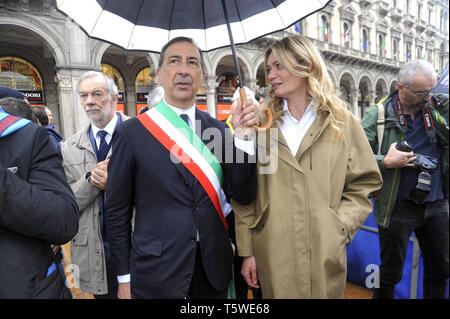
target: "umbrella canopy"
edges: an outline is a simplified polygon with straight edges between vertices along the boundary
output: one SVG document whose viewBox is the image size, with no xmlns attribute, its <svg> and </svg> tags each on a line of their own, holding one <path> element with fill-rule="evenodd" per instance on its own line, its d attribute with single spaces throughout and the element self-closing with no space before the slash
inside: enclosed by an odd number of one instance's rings
<svg viewBox="0 0 450 319">
<path fill-rule="evenodd" d="M 129 50 L 141 50 L 159 52 L 165 43 L 178 36 L 190 36 L 203 51 L 207 51 L 230 45 L 231 41 L 228 35 L 227 25 L 221 0 L 130 0 L 126 1 L 118 0 L 57 0 L 57 7 L 77 22 L 89 36 L 115 44 Z M 301 19 L 321 9 L 332 1 L 318 0 L 224 0 L 228 13 L 231 31 L 236 44 L 245 43 L 254 39 L 286 28 Z"/>
<path fill-rule="evenodd" d="M 433 90 L 433 92 L 438 93 L 449 94 L 449 68 L 448 63 L 444 70 L 439 77 L 437 84 Z"/>
</svg>

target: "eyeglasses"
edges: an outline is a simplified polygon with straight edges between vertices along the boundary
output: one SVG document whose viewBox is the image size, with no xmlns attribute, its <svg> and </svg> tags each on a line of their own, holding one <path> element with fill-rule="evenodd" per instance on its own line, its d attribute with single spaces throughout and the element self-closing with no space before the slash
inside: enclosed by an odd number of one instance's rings
<svg viewBox="0 0 450 319">
<path fill-rule="evenodd" d="M 105 94 L 99 91 L 97 91 L 93 93 L 81 93 L 80 96 L 81 101 L 85 102 L 88 98 L 89 94 L 93 97 L 94 100 L 98 101 L 102 100 L 105 95 Z"/>
<path fill-rule="evenodd" d="M 430 90 L 416 91 L 412 90 L 411 87 L 404 83 L 401 83 L 406 87 L 413 93 L 418 97 L 426 97 L 431 94 L 431 88 Z"/>
</svg>

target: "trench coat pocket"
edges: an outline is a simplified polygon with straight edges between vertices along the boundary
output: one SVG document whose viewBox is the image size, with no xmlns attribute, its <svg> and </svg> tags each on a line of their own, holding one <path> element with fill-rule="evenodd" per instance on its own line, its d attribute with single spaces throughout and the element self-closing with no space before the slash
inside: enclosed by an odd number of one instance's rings
<svg viewBox="0 0 450 319">
<path fill-rule="evenodd" d="M 86 246 L 88 242 L 88 234 L 86 233 L 78 233 L 72 240 L 72 245 L 75 246 Z"/>
<path fill-rule="evenodd" d="M 269 213 L 269 209 L 270 203 L 267 203 L 261 210 L 257 218 L 253 224 L 249 226 L 249 229 L 254 230 L 260 230 L 264 227 L 268 217 Z"/>
<path fill-rule="evenodd" d="M 162 242 L 159 240 L 151 238 L 147 238 L 139 239 L 133 238 L 134 246 L 134 247 L 139 254 L 142 255 L 161 256 L 162 252 Z"/>
<path fill-rule="evenodd" d="M 331 214 L 334 218 L 336 221 L 338 229 L 339 234 L 343 237 L 341 238 L 345 238 L 345 244 L 347 244 L 351 242 L 351 239 L 349 231 L 347 226 L 333 209 L 330 206 L 329 210 Z"/>
</svg>

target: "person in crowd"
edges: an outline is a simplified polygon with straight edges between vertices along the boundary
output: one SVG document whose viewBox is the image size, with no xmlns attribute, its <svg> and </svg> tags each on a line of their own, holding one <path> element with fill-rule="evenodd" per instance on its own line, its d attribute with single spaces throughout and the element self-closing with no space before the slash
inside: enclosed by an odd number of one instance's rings
<svg viewBox="0 0 450 319">
<path fill-rule="evenodd" d="M 54 125 L 53 124 L 53 114 L 51 110 L 47 107 L 44 107 L 46 113 L 48 118 L 48 126 Z"/>
<path fill-rule="evenodd" d="M 232 249 L 229 238 L 225 218 L 231 209 L 226 200 L 226 195 L 244 203 L 251 201 L 255 191 L 255 171 L 253 141 L 245 141 L 241 138 L 259 122 L 252 101 L 236 110 L 233 124 L 240 135 L 233 138 L 227 138 L 224 124 L 213 118 L 208 113 L 197 110 L 195 106 L 195 95 L 204 79 L 204 66 L 202 53 L 190 38 L 178 37 L 171 40 L 162 48 L 157 72 L 159 83 L 164 89 L 164 101 L 143 114 L 124 123 L 115 131 L 107 192 L 107 227 L 113 259 L 119 276 L 129 276 L 127 281 L 119 281 L 119 298 L 226 298 L 231 275 Z M 243 164 L 226 163 L 222 156 L 230 147 L 233 155 L 242 155 Z M 134 231 L 132 235 L 131 219 L 134 205 L 136 209 Z"/>
<path fill-rule="evenodd" d="M 233 202 L 236 219 L 236 234 L 239 253 L 243 258 L 242 274 L 250 288 L 261 288 L 263 298 L 343 298 L 346 282 L 346 246 L 352 239 L 371 211 L 371 204 L 367 196 L 381 187 L 381 176 L 359 121 L 348 111 L 345 104 L 336 95 L 325 64 L 318 50 L 305 36 L 290 36 L 277 41 L 265 52 L 266 75 L 270 90 L 266 102 L 274 114 L 273 127 L 258 138 L 258 157 L 267 152 L 269 161 L 277 163 L 277 169 L 265 174 L 261 173 L 262 160 L 258 160 L 257 188 L 256 200 L 250 205 L 245 206 Z"/>
<path fill-rule="evenodd" d="M 153 107 L 159 104 L 162 100 L 164 96 L 164 90 L 162 86 L 157 85 L 151 88 L 148 94 L 147 101 L 147 107 L 141 109 L 140 114 L 144 113 L 144 112 L 148 111 L 148 109 Z"/>
<path fill-rule="evenodd" d="M 0 102 L 2 106 L 3 110 L 11 115 L 13 115 L 27 119 L 36 124 L 40 124 L 32 111 L 32 110 L 29 104 L 22 98 L 17 98 L 9 96 L 10 97 L 4 97 L 0 99 Z"/>
<path fill-rule="evenodd" d="M 70 293 L 54 260 L 51 245 L 65 243 L 74 237 L 78 229 L 78 208 L 73 194 L 66 180 L 61 161 L 44 130 L 26 118 L 32 118 L 32 111 L 24 99 L 7 98 L 0 100 L 0 236 L 1 240 L 0 259 L 0 298 L 71 298 Z"/>
<path fill-rule="evenodd" d="M 64 168 L 70 185 L 74 193 L 80 209 L 79 232 L 72 241 L 70 251 L 73 263 L 79 266 L 80 274 L 80 287 L 83 292 L 95 294 L 95 298 L 117 298 L 117 290 L 118 284 L 115 270 L 111 262 L 108 241 L 106 235 L 104 219 L 107 212 L 105 208 L 105 192 L 109 172 L 108 165 L 111 152 L 111 138 L 117 125 L 128 118 L 115 111 L 118 98 L 118 91 L 114 81 L 102 73 L 93 71 L 89 71 L 81 76 L 77 86 L 77 90 L 84 110 L 90 122 L 87 126 L 66 140 L 61 147 Z"/>
<path fill-rule="evenodd" d="M 47 108 L 40 106 L 33 106 L 32 109 L 33 113 L 37 119 L 39 123 L 39 125 L 43 126 L 47 131 L 49 135 L 51 141 L 58 153 L 59 154 L 61 154 L 61 145 L 63 141 L 63 139 L 54 129 L 50 128 L 49 123 L 49 119 L 46 111 L 45 109 Z"/>
<path fill-rule="evenodd" d="M 449 274 L 449 250 L 448 161 L 449 152 L 448 99 L 445 95 L 433 95 L 432 90 L 436 82 L 436 74 L 432 65 L 426 61 L 414 60 L 404 65 L 399 72 L 396 90 L 379 102 L 384 112 L 384 118 L 378 125 L 379 109 L 377 105 L 368 109 L 363 119 L 362 124 L 383 176 L 384 184 L 377 196 L 375 215 L 379 231 L 381 265 L 379 288 L 375 289 L 374 299 L 394 299 L 395 285 L 401 281 L 410 233 L 414 231 L 423 254 L 424 266 L 423 289 L 425 298 L 445 298 L 445 289 Z M 378 136 L 379 125 L 383 125 L 383 136 Z"/>
</svg>

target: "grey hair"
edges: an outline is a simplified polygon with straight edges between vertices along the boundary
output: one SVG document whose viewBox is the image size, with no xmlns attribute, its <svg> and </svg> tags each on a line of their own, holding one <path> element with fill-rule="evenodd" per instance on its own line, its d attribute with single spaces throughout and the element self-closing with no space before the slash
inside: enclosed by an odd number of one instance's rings
<svg viewBox="0 0 450 319">
<path fill-rule="evenodd" d="M 428 79 L 434 81 L 436 80 L 437 76 L 436 72 L 433 67 L 429 62 L 422 60 L 412 60 L 403 66 L 400 71 L 398 77 L 398 81 L 408 85 L 411 84 L 411 81 L 414 76 L 420 74 L 424 75 Z"/>
<path fill-rule="evenodd" d="M 155 106 L 161 101 L 164 96 L 164 90 L 162 86 L 155 86 L 149 91 L 147 99 L 147 103 L 149 107 L 151 107 Z"/>
<path fill-rule="evenodd" d="M 115 83 L 111 78 L 100 72 L 96 71 L 88 71 L 81 76 L 78 82 L 76 89 L 79 95 L 80 93 L 80 86 L 81 84 L 84 80 L 96 77 L 102 77 L 104 78 L 108 88 L 109 92 L 111 98 L 115 96 L 118 96 L 118 91 L 117 87 Z"/>
</svg>

